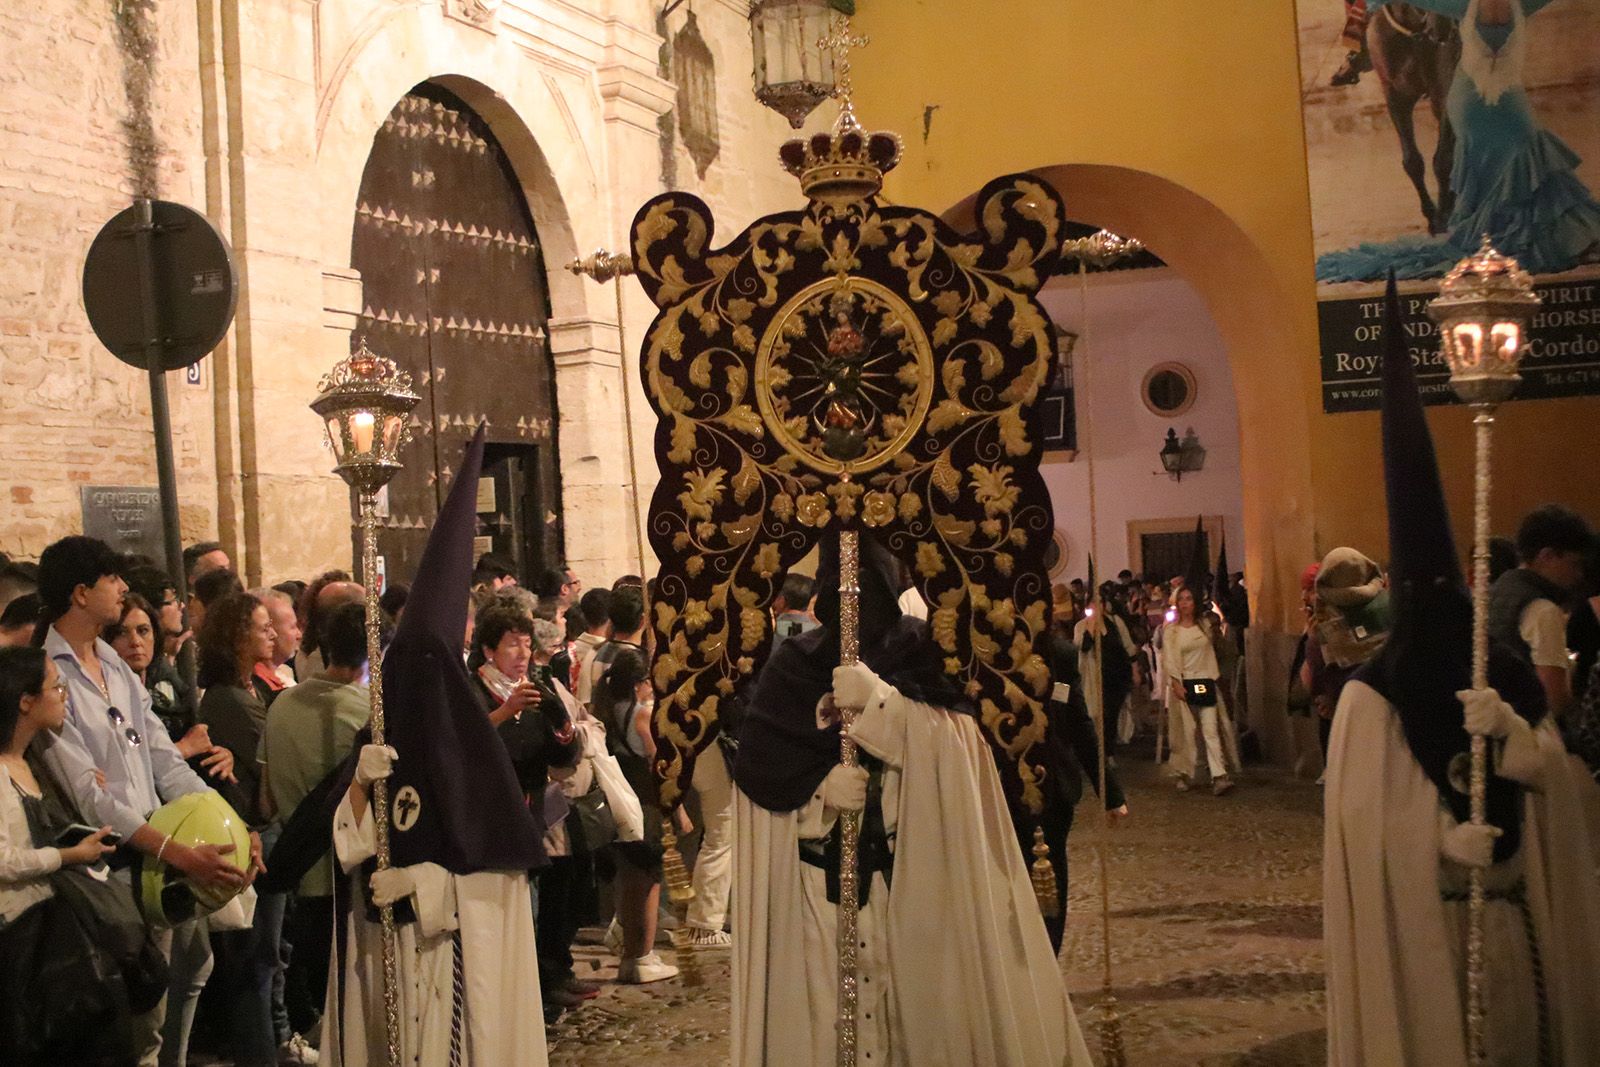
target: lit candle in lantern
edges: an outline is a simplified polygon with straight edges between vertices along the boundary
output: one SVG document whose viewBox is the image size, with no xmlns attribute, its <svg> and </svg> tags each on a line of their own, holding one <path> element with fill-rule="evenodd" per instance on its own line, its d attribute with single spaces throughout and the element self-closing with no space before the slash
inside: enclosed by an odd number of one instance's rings
<svg viewBox="0 0 1600 1067">
<path fill-rule="evenodd" d="M 354 414 L 351 424 L 352 445 L 354 452 L 358 455 L 365 455 L 371 452 L 373 444 L 375 420 L 373 413 L 366 411 L 359 411 Z"/>
</svg>

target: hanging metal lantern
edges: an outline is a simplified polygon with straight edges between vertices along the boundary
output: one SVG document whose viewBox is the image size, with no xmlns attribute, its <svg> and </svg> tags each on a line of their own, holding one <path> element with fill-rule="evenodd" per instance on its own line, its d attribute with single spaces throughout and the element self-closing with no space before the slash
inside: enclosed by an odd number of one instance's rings
<svg viewBox="0 0 1600 1067">
<path fill-rule="evenodd" d="M 835 8 L 828 0 L 753 0 L 750 13 L 754 66 L 754 92 L 761 104 L 783 115 L 796 130 L 813 110 L 836 91 L 834 56 L 818 43 L 828 34 Z"/>
<path fill-rule="evenodd" d="M 1442 282 L 1439 296 L 1428 304 L 1428 314 L 1437 322 L 1443 356 L 1449 368 L 1451 386 L 1462 400 L 1473 406 L 1493 406 L 1509 397 L 1520 381 L 1519 366 L 1525 351 L 1530 320 L 1541 302 L 1528 275 L 1515 260 L 1496 251 L 1486 234 L 1479 251 L 1458 263 Z"/>
<path fill-rule="evenodd" d="M 677 85 L 677 105 L 680 135 L 695 165 L 698 175 L 703 179 L 709 166 L 720 154 L 720 141 L 715 56 L 700 30 L 695 13 L 691 8 L 682 28 L 672 37 L 671 62 L 673 78 Z"/>
</svg>

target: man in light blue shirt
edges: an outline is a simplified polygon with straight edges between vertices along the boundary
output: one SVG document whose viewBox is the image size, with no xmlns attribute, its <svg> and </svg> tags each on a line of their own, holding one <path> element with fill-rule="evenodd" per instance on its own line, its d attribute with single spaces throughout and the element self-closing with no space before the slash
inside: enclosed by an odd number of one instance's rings
<svg viewBox="0 0 1600 1067">
<path fill-rule="evenodd" d="M 68 689 L 68 716 L 59 734 L 47 740 L 43 758 L 84 819 L 109 826 L 135 849 L 172 866 L 200 885 L 235 886 L 248 883 L 259 868 L 259 843 L 252 834 L 252 868 L 243 877 L 227 857 L 233 846 L 187 846 L 148 825 L 147 818 L 162 803 L 209 788 L 177 752 L 138 677 L 100 636 L 105 627 L 119 622 L 126 585 L 120 575 L 122 560 L 107 544 L 88 537 L 67 537 L 46 548 L 40 559 L 40 594 L 48 627 L 43 642 Z M 173 963 L 170 990 L 180 990 L 184 1004 L 174 1005 L 173 1025 L 163 1030 L 166 1002 L 134 1022 L 142 1050 L 141 1064 L 183 1063 L 194 1004 L 211 963 L 202 922 L 192 921 L 156 934 Z M 165 1036 L 168 1055 L 158 1057 Z M 174 952 L 180 942 L 188 951 Z"/>
</svg>

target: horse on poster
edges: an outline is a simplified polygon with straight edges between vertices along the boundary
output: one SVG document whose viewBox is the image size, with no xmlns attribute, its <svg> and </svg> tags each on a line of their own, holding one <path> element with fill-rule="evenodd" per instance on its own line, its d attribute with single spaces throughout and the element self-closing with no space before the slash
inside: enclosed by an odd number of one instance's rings
<svg viewBox="0 0 1600 1067">
<path fill-rule="evenodd" d="M 1444 105 L 1462 52 L 1458 24 L 1450 18 L 1404 3 L 1385 4 L 1367 23 L 1366 40 L 1372 66 L 1379 79 L 1387 109 L 1400 142 L 1402 166 L 1417 193 L 1430 235 L 1447 233 L 1456 198 L 1451 183 L 1456 137 Z M 1439 129 L 1432 162 L 1438 192 L 1437 202 L 1430 194 L 1423 155 L 1417 143 L 1414 114 L 1419 103 L 1426 99 Z"/>
</svg>

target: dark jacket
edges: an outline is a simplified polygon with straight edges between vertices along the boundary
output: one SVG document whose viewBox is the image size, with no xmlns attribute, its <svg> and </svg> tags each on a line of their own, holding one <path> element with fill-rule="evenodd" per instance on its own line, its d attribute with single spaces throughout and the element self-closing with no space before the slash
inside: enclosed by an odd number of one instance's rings
<svg viewBox="0 0 1600 1067">
<path fill-rule="evenodd" d="M 153 659 L 142 680 L 152 700 L 152 709 L 165 726 L 171 740 L 178 741 L 198 722 L 198 701 L 194 687 L 182 677 L 178 667 L 159 654 Z"/>
<path fill-rule="evenodd" d="M 1489 607 L 1489 631 L 1491 639 L 1512 651 L 1526 662 L 1532 663 L 1531 648 L 1521 635 L 1520 625 L 1523 612 L 1533 601 L 1541 599 L 1549 600 L 1558 605 L 1564 605 L 1569 599 L 1567 593 L 1558 586 L 1524 567 L 1518 567 L 1504 573 L 1490 588 Z"/>
<path fill-rule="evenodd" d="M 261 767 L 258 761 L 258 748 L 266 719 L 266 707 L 252 690 L 236 685 L 216 685 L 206 690 L 200 706 L 200 721 L 208 726 L 211 742 L 230 751 L 234 760 L 233 773 L 237 786 L 214 779 L 208 782 L 222 794 L 252 829 L 262 829 L 268 822 L 259 805 Z"/>
<path fill-rule="evenodd" d="M 571 767 L 576 765 L 583 748 L 574 730 L 564 742 L 558 736 L 558 731 L 569 725 L 566 707 L 553 691 L 546 691 L 538 705 L 530 703 L 520 716 L 509 719 L 497 727 L 497 732 L 506 749 L 518 781 L 541 833 L 548 828 L 544 802 L 550 767 Z M 502 703 L 493 695 L 480 677 L 475 674 L 473 680 L 487 715 Z"/>
<path fill-rule="evenodd" d="M 1069 813 L 1083 796 L 1085 777 L 1098 793 L 1100 756 L 1098 732 L 1085 704 L 1074 649 L 1070 641 L 1053 640 L 1050 645 L 1053 682 L 1071 687 L 1067 702 L 1050 699 L 1045 707 L 1048 721 L 1044 761 L 1048 776 L 1045 790 L 1047 807 L 1063 808 Z M 1110 810 L 1122 807 L 1125 798 L 1114 768 L 1107 765 L 1105 807 Z"/>
</svg>

